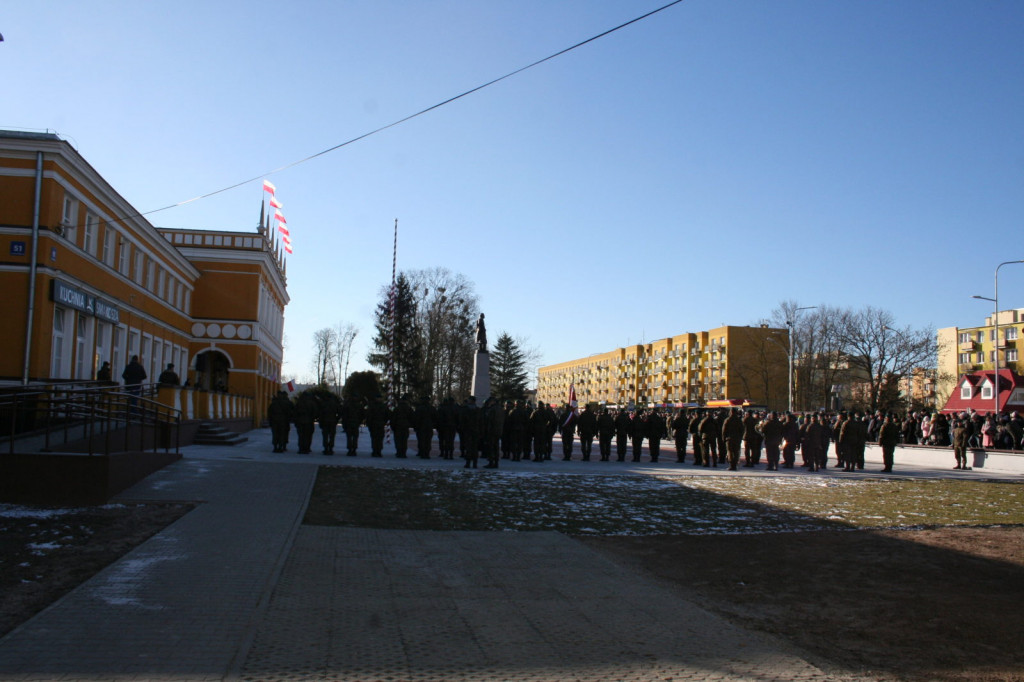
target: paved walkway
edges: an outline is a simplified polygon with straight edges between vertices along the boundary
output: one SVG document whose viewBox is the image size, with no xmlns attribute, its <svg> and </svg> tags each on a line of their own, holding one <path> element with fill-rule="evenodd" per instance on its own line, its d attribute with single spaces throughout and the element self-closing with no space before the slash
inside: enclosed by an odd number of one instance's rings
<svg viewBox="0 0 1024 682">
<path fill-rule="evenodd" d="M 0 680 L 776 680 L 846 680 L 819 670 L 781 643 L 732 626 L 656 582 L 631 573 L 570 538 L 553 533 L 444 533 L 305 527 L 299 525 L 319 464 L 456 468 L 460 461 L 333 456 L 270 453 L 268 430 L 257 430 L 239 447 L 190 446 L 182 459 L 122 494 L 124 500 L 195 500 L 203 502 L 191 512 L 0 641 Z M 684 464 L 545 462 L 503 463 L 503 469 L 614 473 L 674 472 L 702 475 L 725 473 Z M 905 476 L 969 476 L 973 473 L 906 468 Z M 796 470 L 781 475 L 812 475 Z"/>
</svg>

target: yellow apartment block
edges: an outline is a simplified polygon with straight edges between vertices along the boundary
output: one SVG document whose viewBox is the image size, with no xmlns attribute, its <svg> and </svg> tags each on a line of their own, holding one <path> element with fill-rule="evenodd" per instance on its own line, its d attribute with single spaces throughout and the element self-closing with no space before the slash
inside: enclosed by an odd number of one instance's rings
<svg viewBox="0 0 1024 682">
<path fill-rule="evenodd" d="M 265 225 L 252 232 L 158 229 L 148 222 L 96 172 L 70 144 L 52 134 L 0 131 L 0 311 L 6 330 L 0 339 L 0 384 L 49 383 L 92 380 L 103 362 L 109 362 L 116 382 L 130 357 L 137 354 L 152 382 L 170 362 L 192 390 L 161 391 L 187 418 L 246 417 L 258 424 L 280 380 L 284 310 L 288 302 L 284 260 Z"/>
<path fill-rule="evenodd" d="M 951 327 L 937 330 L 938 354 L 938 376 L 936 382 L 936 401 L 939 406 L 944 405 L 961 375 L 977 371 L 995 369 L 995 355 L 997 347 L 1000 353 L 999 362 L 1000 369 L 1009 369 L 1020 374 L 1024 368 L 1019 361 L 1019 349 L 1016 344 L 1019 338 L 1024 344 L 1024 308 L 998 311 L 999 339 L 996 344 L 996 320 L 994 315 L 987 316 L 983 325 L 967 328 Z"/>
<path fill-rule="evenodd" d="M 681 334 L 649 343 L 630 346 L 540 368 L 538 372 L 538 399 L 548 403 L 561 404 L 567 400 L 570 385 L 575 385 L 579 403 L 602 403 L 610 405 L 683 405 L 704 404 L 716 400 L 749 400 L 751 404 L 766 405 L 773 409 L 785 409 L 788 399 L 788 368 L 789 342 L 787 329 L 766 327 L 724 326 L 712 330 Z"/>
</svg>

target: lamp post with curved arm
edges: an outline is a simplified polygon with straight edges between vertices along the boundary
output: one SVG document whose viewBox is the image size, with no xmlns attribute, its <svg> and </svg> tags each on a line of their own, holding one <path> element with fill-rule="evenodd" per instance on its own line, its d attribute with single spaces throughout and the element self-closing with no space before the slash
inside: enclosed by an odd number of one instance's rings
<svg viewBox="0 0 1024 682">
<path fill-rule="evenodd" d="M 994 374 L 993 417 L 998 419 L 999 411 L 999 388 L 1000 378 L 999 374 L 1000 368 L 999 345 L 999 306 L 998 302 L 999 294 L 998 281 L 999 271 L 1004 265 L 1024 263 L 1024 259 L 1002 262 L 996 267 L 994 277 L 994 298 L 990 298 L 976 295 L 973 298 L 992 301 L 994 304 L 994 314 L 993 318 L 994 334 L 994 366 L 995 370 Z"/>
</svg>

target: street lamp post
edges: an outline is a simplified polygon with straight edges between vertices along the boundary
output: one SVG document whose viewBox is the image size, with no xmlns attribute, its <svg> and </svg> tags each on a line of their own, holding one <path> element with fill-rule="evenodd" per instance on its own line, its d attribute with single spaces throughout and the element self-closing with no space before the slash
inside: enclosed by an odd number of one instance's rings
<svg viewBox="0 0 1024 682">
<path fill-rule="evenodd" d="M 798 313 L 803 310 L 816 309 L 818 306 L 807 306 L 805 307 L 799 307 L 793 310 L 790 317 L 786 322 L 788 329 L 789 351 L 788 366 L 788 383 L 789 395 L 788 403 L 789 405 L 788 410 L 791 414 L 793 411 L 794 376 L 793 378 L 794 366 L 794 354 L 793 329 L 796 319 Z"/>
<path fill-rule="evenodd" d="M 1000 263 L 995 269 L 994 280 L 994 298 L 990 298 L 976 295 L 972 297 L 983 300 L 991 300 L 994 304 L 994 314 L 993 318 L 994 332 L 994 373 L 993 418 L 998 419 L 999 411 L 999 374 L 1000 368 L 999 345 L 999 328 L 998 279 L 999 271 L 1004 265 L 1024 263 L 1024 260 L 1014 260 Z"/>
</svg>

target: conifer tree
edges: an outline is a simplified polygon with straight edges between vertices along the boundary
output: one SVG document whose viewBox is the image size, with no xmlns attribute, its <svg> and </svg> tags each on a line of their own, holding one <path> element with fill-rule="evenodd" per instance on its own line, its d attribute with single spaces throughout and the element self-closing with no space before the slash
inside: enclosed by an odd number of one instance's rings
<svg viewBox="0 0 1024 682">
<path fill-rule="evenodd" d="M 503 331 L 498 338 L 493 349 L 490 353 L 490 367 L 491 395 L 501 401 L 524 399 L 528 382 L 528 377 L 526 369 L 526 354 L 515 339 Z"/>
</svg>

